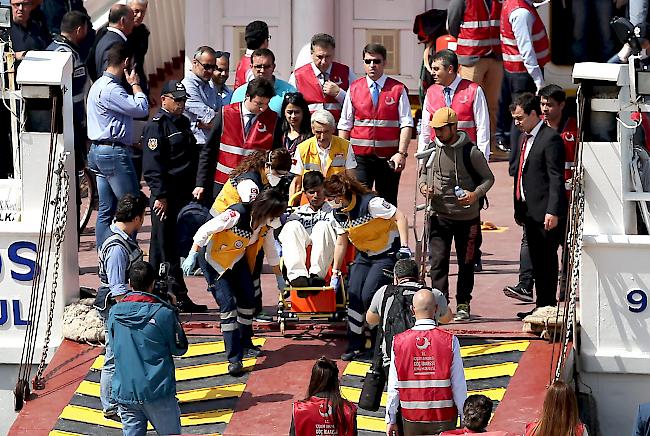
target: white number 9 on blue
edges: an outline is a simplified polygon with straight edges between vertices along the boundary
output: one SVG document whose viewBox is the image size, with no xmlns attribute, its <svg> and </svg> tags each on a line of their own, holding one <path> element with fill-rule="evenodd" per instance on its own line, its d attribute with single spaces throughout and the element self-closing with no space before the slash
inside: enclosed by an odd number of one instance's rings
<svg viewBox="0 0 650 436">
<path fill-rule="evenodd" d="M 638 313 L 642 312 L 647 308 L 648 302 L 648 298 L 647 293 L 640 289 L 633 289 L 627 293 L 628 309 L 634 313 Z"/>
</svg>

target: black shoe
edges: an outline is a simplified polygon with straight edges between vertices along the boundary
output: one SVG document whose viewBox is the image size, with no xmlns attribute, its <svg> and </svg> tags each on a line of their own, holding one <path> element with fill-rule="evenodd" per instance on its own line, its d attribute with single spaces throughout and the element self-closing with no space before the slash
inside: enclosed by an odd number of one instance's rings
<svg viewBox="0 0 650 436">
<path fill-rule="evenodd" d="M 511 149 L 505 141 L 501 139 L 498 139 L 496 145 L 499 150 L 506 153 L 510 153 L 511 151 Z"/>
<path fill-rule="evenodd" d="M 262 354 L 262 349 L 258 346 L 254 346 L 254 345 L 250 347 L 244 347 L 244 350 L 243 355 L 245 358 L 258 357 Z"/>
<path fill-rule="evenodd" d="M 195 303 L 188 298 L 178 302 L 177 306 L 180 312 L 185 313 L 205 313 L 208 309 L 206 305 L 198 304 Z"/>
<path fill-rule="evenodd" d="M 360 350 L 351 350 L 353 351 L 348 351 L 345 353 L 341 355 L 341 360 L 346 361 L 351 361 L 362 356 L 364 351 Z"/>
<path fill-rule="evenodd" d="M 481 259 L 478 259 L 474 264 L 474 272 L 476 273 L 483 272 L 482 263 Z"/>
<path fill-rule="evenodd" d="M 229 363 L 228 368 L 228 373 L 232 376 L 238 376 L 244 373 L 244 369 L 243 365 L 241 361 L 236 361 L 238 362 Z"/>
<path fill-rule="evenodd" d="M 532 290 L 525 289 L 525 288 L 519 285 L 514 286 L 508 286 L 504 287 L 503 291 L 506 296 L 525 302 L 529 303 L 533 302 L 533 295 Z"/>
<path fill-rule="evenodd" d="M 302 276 L 300 276 L 295 279 L 290 281 L 291 286 L 295 288 L 309 287 L 310 286 L 310 282 L 308 277 Z"/>
<path fill-rule="evenodd" d="M 519 312 L 517 313 L 517 317 L 521 320 L 522 320 L 533 313 L 534 312 L 534 308 L 533 310 L 526 312 Z"/>
<path fill-rule="evenodd" d="M 325 279 L 324 279 L 319 276 L 315 274 L 310 274 L 309 282 L 309 286 L 314 287 L 323 287 L 327 284 L 326 283 Z"/>
</svg>

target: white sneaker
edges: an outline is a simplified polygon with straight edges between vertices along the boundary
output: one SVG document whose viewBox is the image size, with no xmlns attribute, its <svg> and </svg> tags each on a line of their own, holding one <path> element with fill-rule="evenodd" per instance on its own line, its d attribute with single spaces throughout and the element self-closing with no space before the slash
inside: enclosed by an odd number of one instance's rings
<svg viewBox="0 0 650 436">
<path fill-rule="evenodd" d="M 455 317 L 454 316 L 454 321 L 466 321 L 470 320 L 470 310 L 469 305 L 465 304 L 459 304 L 457 307 L 457 311 Z"/>
</svg>

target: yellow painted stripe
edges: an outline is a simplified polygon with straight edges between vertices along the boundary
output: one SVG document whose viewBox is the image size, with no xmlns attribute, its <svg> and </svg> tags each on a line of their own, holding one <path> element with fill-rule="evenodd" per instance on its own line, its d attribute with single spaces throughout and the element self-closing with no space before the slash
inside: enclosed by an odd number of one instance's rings
<svg viewBox="0 0 650 436">
<path fill-rule="evenodd" d="M 386 431 L 386 426 L 385 419 L 383 418 L 359 415 L 357 415 L 357 426 L 358 430 L 373 431 L 385 433 Z"/>
<path fill-rule="evenodd" d="M 468 395 L 478 394 L 487 396 L 489 398 L 494 401 L 501 401 L 505 394 L 506 388 L 494 388 L 492 389 L 487 389 L 468 391 Z M 349 401 L 358 404 L 361 393 L 361 389 L 352 387 L 341 386 L 341 392 L 343 397 Z M 381 407 L 385 407 L 387 400 L 387 393 L 383 392 L 380 404 Z"/>
<path fill-rule="evenodd" d="M 240 397 L 247 385 L 243 384 L 235 384 L 219 386 L 201 388 L 177 392 L 177 397 L 180 403 L 185 403 L 209 400 Z M 76 393 L 98 398 L 100 397 L 100 384 L 86 380 L 83 380 L 77 389 Z"/>
<path fill-rule="evenodd" d="M 83 435 L 78 433 L 74 433 L 58 430 L 52 430 L 49 434 L 49 436 L 83 436 Z"/>
<path fill-rule="evenodd" d="M 465 368 L 465 374 L 466 380 L 472 380 L 489 378 L 503 376 L 513 376 L 517 367 L 517 363 L 511 362 L 498 363 L 500 364 L 478 366 L 474 367 Z M 358 362 L 353 362 L 355 361 L 349 363 L 343 373 L 343 375 L 348 375 L 364 377 L 370 367 L 370 363 Z"/>
<path fill-rule="evenodd" d="M 104 418 L 102 411 L 81 406 L 71 405 L 67 405 L 62 412 L 59 418 L 85 423 L 119 429 L 121 429 L 121 423 Z M 181 427 L 220 423 L 228 423 L 233 415 L 233 410 L 215 410 L 213 411 L 190 413 L 181 415 Z M 152 424 L 148 424 L 148 430 L 153 430 Z"/>
<path fill-rule="evenodd" d="M 195 379 L 214 376 L 218 376 L 227 374 L 227 369 L 229 362 L 220 362 L 176 368 L 175 372 L 177 381 L 182 381 Z M 99 355 L 91 368 L 100 371 L 103 365 L 103 355 Z M 256 358 L 243 359 L 244 368 L 250 368 L 254 366 Z"/>
<path fill-rule="evenodd" d="M 225 351 L 225 345 L 223 341 L 216 341 L 212 342 L 190 344 L 187 352 L 181 357 L 182 359 L 187 358 L 207 355 L 220 353 Z M 94 370 L 101 370 L 104 362 L 104 355 L 99 355 L 95 360 L 91 368 Z M 257 346 L 263 346 L 266 340 L 265 338 L 253 338 L 253 344 Z"/>
<path fill-rule="evenodd" d="M 181 357 L 182 359 L 187 358 L 219 353 L 225 352 L 225 345 L 223 341 L 216 341 L 212 342 L 208 342 L 192 344 L 189 347 L 188 351 Z M 266 340 L 265 338 L 253 338 L 253 344 L 257 346 L 263 346 Z"/>
<path fill-rule="evenodd" d="M 520 351 L 522 352 L 526 350 L 530 342 L 524 340 L 522 341 L 507 341 L 494 343 L 461 347 L 461 358 L 470 357 L 516 351 Z"/>
</svg>

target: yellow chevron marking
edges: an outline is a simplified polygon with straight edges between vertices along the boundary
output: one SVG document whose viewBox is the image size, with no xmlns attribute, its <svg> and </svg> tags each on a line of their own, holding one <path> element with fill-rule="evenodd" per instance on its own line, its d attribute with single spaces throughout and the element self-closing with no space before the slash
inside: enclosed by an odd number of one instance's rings
<svg viewBox="0 0 650 436">
<path fill-rule="evenodd" d="M 374 431 L 379 432 L 386 433 L 386 424 L 384 418 L 365 416 L 361 415 L 357 415 L 357 426 L 358 430 Z"/>
<path fill-rule="evenodd" d="M 485 355 L 496 354 L 505 352 L 520 351 L 522 352 L 526 350 L 530 342 L 524 340 L 522 341 L 507 341 L 494 343 L 461 347 L 460 351 L 463 358 Z"/>
<path fill-rule="evenodd" d="M 513 362 L 498 363 L 500 364 L 478 366 L 474 367 L 465 368 L 465 374 L 466 380 L 472 380 L 504 376 L 511 376 L 514 374 L 518 364 Z M 370 367 L 370 363 L 358 362 L 353 361 L 348 364 L 343 373 L 343 375 L 350 375 L 354 376 L 365 377 L 366 373 Z"/>
<path fill-rule="evenodd" d="M 493 388 L 491 389 L 487 389 L 471 391 L 468 391 L 468 395 L 479 394 L 484 395 L 494 401 L 501 401 L 505 393 L 506 388 Z M 361 393 L 361 389 L 352 387 L 341 386 L 341 392 L 343 397 L 349 401 L 358 404 L 360 397 Z M 380 406 L 385 408 L 387 400 L 387 394 L 388 393 L 384 392 L 381 399 Z"/>
<path fill-rule="evenodd" d="M 225 345 L 223 341 L 215 341 L 213 342 L 209 342 L 190 344 L 188 350 L 180 359 L 201 356 L 220 353 L 225 351 Z M 90 369 L 101 370 L 104 363 L 104 355 L 98 355 Z M 253 344 L 257 346 L 263 346 L 266 340 L 265 338 L 253 338 Z"/>
<path fill-rule="evenodd" d="M 71 405 L 67 405 L 63 410 L 60 416 L 61 419 L 66 419 L 90 424 L 99 425 L 112 428 L 121 429 L 121 423 L 104 418 L 102 411 L 81 406 Z M 214 411 L 191 413 L 181 415 L 181 426 L 189 426 L 220 423 L 228 423 L 233 415 L 233 410 L 216 410 Z M 148 430 L 153 430 L 152 424 L 148 424 Z"/>
<path fill-rule="evenodd" d="M 235 384 L 202 388 L 177 392 L 177 397 L 180 403 L 185 403 L 217 399 L 231 398 L 240 397 L 247 385 L 243 384 Z M 100 384 L 86 380 L 83 380 L 75 392 L 77 393 L 97 398 L 100 398 Z"/>
</svg>

